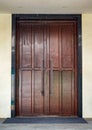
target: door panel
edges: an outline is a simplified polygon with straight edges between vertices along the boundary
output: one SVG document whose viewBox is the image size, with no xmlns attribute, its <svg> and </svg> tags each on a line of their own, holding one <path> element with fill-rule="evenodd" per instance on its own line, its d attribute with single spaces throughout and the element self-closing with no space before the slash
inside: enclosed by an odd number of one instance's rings
<svg viewBox="0 0 92 130">
<path fill-rule="evenodd" d="M 62 101 L 62 115 L 73 115 L 73 113 L 72 109 L 74 105 L 74 99 L 73 101 L 74 97 L 74 92 L 73 87 L 75 87 L 71 85 L 74 85 L 74 78 L 72 76 L 72 71 L 63 71 L 62 74 L 62 99 L 65 99 L 63 100 Z"/>
<path fill-rule="evenodd" d="M 53 87 L 49 89 L 51 89 L 50 98 L 50 113 L 53 114 L 59 114 L 60 110 L 60 86 L 59 81 L 60 83 L 59 71 L 53 71 L 53 85 L 49 87 Z"/>
<path fill-rule="evenodd" d="M 21 21 L 17 23 L 17 25 L 19 30 L 17 30 L 17 60 L 16 75 L 19 82 L 19 88 L 18 88 L 16 100 L 17 100 L 17 115 L 21 116 L 34 115 L 55 115 L 72 116 L 76 116 L 77 114 L 77 65 L 74 63 L 77 63 L 77 57 L 76 55 L 77 51 L 75 47 L 76 47 L 76 34 L 75 30 L 76 26 L 76 22 L 44 22 L 26 22 Z"/>
<path fill-rule="evenodd" d="M 34 113 L 41 113 L 42 115 L 43 111 L 43 96 L 41 90 L 42 92 L 42 75 L 41 71 L 35 71 L 35 80 L 34 78 L 35 82 L 33 90 L 34 88 Z"/>
<path fill-rule="evenodd" d="M 20 104 L 19 102 L 20 107 L 19 105 L 21 111 L 21 115 L 29 115 L 30 112 L 31 114 L 32 108 L 31 110 L 32 106 L 32 102 L 31 98 L 32 94 L 31 89 L 32 89 L 31 82 L 31 71 L 24 71 L 26 70 L 20 72 L 20 83 L 19 94 Z"/>
<path fill-rule="evenodd" d="M 31 67 L 32 64 L 31 59 L 31 55 L 32 57 L 31 52 L 31 47 L 32 49 L 31 40 L 32 40 L 30 36 L 31 36 L 31 26 L 29 29 L 28 24 L 26 27 L 22 25 L 20 28 L 20 66 L 23 67 Z"/>
<path fill-rule="evenodd" d="M 74 34 L 73 29 L 73 25 L 70 24 L 70 27 L 69 25 L 65 25 L 60 29 L 62 30 L 61 35 L 62 36 L 61 41 L 62 39 L 61 44 L 61 55 L 62 61 L 61 59 L 62 64 L 61 62 L 62 68 L 73 68 L 74 66 L 74 41 L 72 40 L 74 40 L 73 36 Z M 66 37 L 67 35 L 67 39 Z"/>
<path fill-rule="evenodd" d="M 34 84 L 33 88 L 34 92 L 34 96 L 31 98 L 34 98 L 34 105 L 33 110 L 35 115 L 36 113 L 38 114 L 42 114 L 43 112 L 43 97 L 42 93 L 43 93 L 42 91 L 44 79 L 43 70 L 43 50 L 44 52 L 43 43 L 43 35 L 44 29 L 43 31 L 43 26 L 37 25 L 34 26 L 32 26 L 33 32 L 33 38 L 34 50 L 34 54 L 33 52 L 34 56 L 31 58 L 34 58 L 34 67 L 33 65 L 34 71 Z"/>
<path fill-rule="evenodd" d="M 43 43 L 43 32 L 44 34 L 43 30 L 43 26 L 39 26 L 41 25 L 37 26 L 36 24 L 35 28 L 33 25 L 33 38 L 34 42 L 33 40 L 34 48 L 34 53 L 35 67 L 39 68 L 40 67 L 41 67 L 43 60 L 43 50 L 44 52 Z"/>
<path fill-rule="evenodd" d="M 50 92 L 49 85 L 50 81 L 49 74 L 50 76 L 49 70 L 45 70 L 44 73 L 44 114 L 47 114 L 48 116 L 50 108 L 49 106 L 50 104 Z"/>
<path fill-rule="evenodd" d="M 57 25 L 50 25 L 49 29 L 50 27 L 49 32 L 49 42 L 50 46 L 49 44 L 50 52 L 50 61 L 51 59 L 53 63 L 53 67 L 58 68 L 59 66 L 59 26 Z"/>
</svg>

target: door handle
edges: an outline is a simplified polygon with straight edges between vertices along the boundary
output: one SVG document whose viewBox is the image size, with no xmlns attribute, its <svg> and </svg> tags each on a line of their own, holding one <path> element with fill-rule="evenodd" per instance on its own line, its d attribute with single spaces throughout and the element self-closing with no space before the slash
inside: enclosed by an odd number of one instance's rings
<svg viewBox="0 0 92 130">
<path fill-rule="evenodd" d="M 53 62 L 51 58 L 50 63 L 50 95 L 53 94 Z"/>
</svg>

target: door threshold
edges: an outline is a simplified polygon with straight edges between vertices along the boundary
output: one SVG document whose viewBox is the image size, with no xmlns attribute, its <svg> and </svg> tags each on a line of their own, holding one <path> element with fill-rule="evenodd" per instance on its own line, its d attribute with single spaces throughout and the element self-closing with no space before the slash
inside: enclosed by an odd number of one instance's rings
<svg viewBox="0 0 92 130">
<path fill-rule="evenodd" d="M 27 118 L 29 117 L 25 118 L 24 117 L 22 118 L 8 118 L 3 122 L 6 123 L 22 123 L 37 124 L 57 124 L 72 123 L 88 123 L 82 118 L 80 118 L 76 117 L 78 118 L 74 117 L 64 117 L 56 116 L 58 117 L 54 116 L 56 117 L 51 116 L 47 116 L 43 117 L 40 116 L 36 117 L 38 116 L 34 117 L 31 117 Z"/>
</svg>

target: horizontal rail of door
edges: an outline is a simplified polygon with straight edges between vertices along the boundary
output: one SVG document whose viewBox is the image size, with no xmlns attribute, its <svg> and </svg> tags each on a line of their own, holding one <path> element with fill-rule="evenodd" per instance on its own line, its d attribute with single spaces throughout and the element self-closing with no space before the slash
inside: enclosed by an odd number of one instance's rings
<svg viewBox="0 0 92 130">
<path fill-rule="evenodd" d="M 50 71 L 52 69 L 50 68 L 19 68 L 20 71 L 33 71 L 31 70 L 38 71 L 43 71 L 41 70 L 46 71 Z M 59 69 L 58 68 L 58 70 L 59 70 Z"/>
<path fill-rule="evenodd" d="M 33 71 L 31 70 L 38 71 L 42 71 L 42 69 L 45 70 L 50 70 L 52 69 L 47 67 L 46 69 L 45 67 L 43 68 L 39 67 L 41 68 L 19 68 L 19 70 L 24 71 Z M 74 71 L 74 68 L 61 68 L 63 69 L 59 68 L 54 68 L 53 66 L 53 71 Z"/>
</svg>

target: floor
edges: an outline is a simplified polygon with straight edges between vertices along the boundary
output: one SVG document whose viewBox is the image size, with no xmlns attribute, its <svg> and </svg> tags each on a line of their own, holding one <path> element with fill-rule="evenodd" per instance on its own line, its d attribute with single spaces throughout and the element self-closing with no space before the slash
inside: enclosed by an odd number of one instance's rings
<svg viewBox="0 0 92 130">
<path fill-rule="evenodd" d="M 0 119 L 0 130 L 92 130 L 92 120 L 87 120 L 88 124 L 5 124 L 1 123 L 5 120 L 4 119 Z"/>
</svg>

